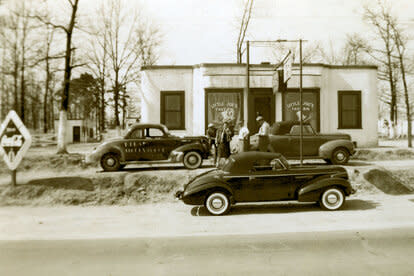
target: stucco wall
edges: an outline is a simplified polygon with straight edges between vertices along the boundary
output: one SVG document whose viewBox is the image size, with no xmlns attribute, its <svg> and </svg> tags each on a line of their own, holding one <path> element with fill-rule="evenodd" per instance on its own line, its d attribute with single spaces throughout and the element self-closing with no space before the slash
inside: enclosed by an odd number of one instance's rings
<svg viewBox="0 0 414 276">
<path fill-rule="evenodd" d="M 171 131 L 172 134 L 181 136 L 182 135 L 188 135 L 193 133 L 193 87 L 193 68 L 187 68 L 177 69 L 171 68 L 164 69 L 159 69 L 143 71 L 141 76 L 142 104 L 142 121 L 150 123 L 160 123 L 161 91 L 185 91 L 185 130 L 175 130 Z"/>
<path fill-rule="evenodd" d="M 360 147 L 376 146 L 378 142 L 377 131 L 378 110 L 377 105 L 377 82 L 376 69 L 372 67 L 350 67 L 315 65 L 303 66 L 303 88 L 320 88 L 320 132 L 341 132 L 350 134 Z M 171 131 L 177 135 L 205 135 L 205 88 L 244 88 L 246 84 L 246 70 L 245 65 L 226 64 L 202 64 L 194 67 L 172 66 L 162 66 L 144 70 L 142 74 L 142 120 L 145 122 L 160 123 L 160 91 L 185 90 L 185 119 L 186 131 Z M 338 94 L 339 90 L 361 90 L 362 116 L 362 129 L 338 129 Z M 261 87 L 266 88 L 272 87 L 273 66 L 262 66 L 254 65 L 251 70 L 250 83 L 251 88 Z M 282 93 L 275 93 L 275 117 L 276 121 L 282 120 Z M 292 78 L 288 83 L 288 88 L 299 88 L 299 68 L 295 65 Z M 244 119 L 247 120 L 247 112 L 246 95 L 244 95 Z"/>
</svg>

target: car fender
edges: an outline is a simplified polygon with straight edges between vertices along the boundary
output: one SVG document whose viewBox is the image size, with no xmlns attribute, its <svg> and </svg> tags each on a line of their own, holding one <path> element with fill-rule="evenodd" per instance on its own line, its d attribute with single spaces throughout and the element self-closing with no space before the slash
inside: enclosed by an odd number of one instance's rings
<svg viewBox="0 0 414 276">
<path fill-rule="evenodd" d="M 321 194 L 326 188 L 330 187 L 337 186 L 343 189 L 345 195 L 350 195 L 353 191 L 350 182 L 342 178 L 322 177 L 314 180 L 304 185 L 298 192 L 298 201 L 305 202 L 314 202 L 319 200 Z"/>
<path fill-rule="evenodd" d="M 196 186 L 190 189 L 184 191 L 184 196 L 189 196 L 201 193 L 206 193 L 209 191 L 216 189 L 222 189 L 226 191 L 230 194 L 232 195 L 233 193 L 232 189 L 226 184 L 224 182 L 216 181 L 211 181 Z"/>
<path fill-rule="evenodd" d="M 183 153 L 191 151 L 196 151 L 200 152 L 203 158 L 207 158 L 209 154 L 208 149 L 203 146 L 204 145 L 199 142 L 194 143 L 188 144 L 187 144 L 180 146 L 173 150 L 176 152 L 183 152 Z"/>
<path fill-rule="evenodd" d="M 333 150 L 339 147 L 343 147 L 347 149 L 352 156 L 355 152 L 354 144 L 351 141 L 343 139 L 337 139 L 339 140 L 335 140 L 329 141 L 323 144 L 319 147 L 319 156 L 327 159 L 331 158 Z"/>
<path fill-rule="evenodd" d="M 99 151 L 99 159 L 102 158 L 103 155 L 107 153 L 115 153 L 119 155 L 120 157 L 120 162 L 125 162 L 125 154 L 123 150 L 122 150 L 120 146 L 116 145 L 112 145 L 108 147 L 106 147 L 104 148 Z"/>
</svg>

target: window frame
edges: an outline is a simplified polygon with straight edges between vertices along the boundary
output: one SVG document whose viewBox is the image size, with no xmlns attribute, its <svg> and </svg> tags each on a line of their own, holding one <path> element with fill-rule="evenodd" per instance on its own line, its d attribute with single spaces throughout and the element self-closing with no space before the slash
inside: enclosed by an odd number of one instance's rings
<svg viewBox="0 0 414 276">
<path fill-rule="evenodd" d="M 185 130 L 185 101 L 185 91 L 181 90 L 176 90 L 178 91 L 161 91 L 160 98 L 161 96 L 160 107 L 160 123 L 164 125 L 166 125 L 169 130 Z M 165 98 L 166 96 L 170 96 L 172 95 L 176 95 L 180 96 L 181 116 L 181 123 L 179 127 L 171 127 L 167 125 L 166 124 L 165 116 L 168 111 L 169 110 L 166 110 L 165 102 Z"/>
<path fill-rule="evenodd" d="M 362 94 L 360 90 L 342 90 L 338 91 L 338 129 L 362 129 Z M 358 106 L 356 107 L 357 117 L 357 124 L 354 126 L 349 127 L 343 125 L 343 121 L 342 114 L 343 113 L 342 98 L 344 95 L 348 95 L 357 96 Z"/>
</svg>

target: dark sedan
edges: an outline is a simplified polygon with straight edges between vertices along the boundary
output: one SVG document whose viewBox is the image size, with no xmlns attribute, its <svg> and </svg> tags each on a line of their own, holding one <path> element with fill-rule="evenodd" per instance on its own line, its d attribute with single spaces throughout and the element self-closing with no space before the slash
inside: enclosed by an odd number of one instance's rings
<svg viewBox="0 0 414 276">
<path fill-rule="evenodd" d="M 342 165 L 347 163 L 349 159 L 355 152 L 356 143 L 352 142 L 350 135 L 341 133 L 316 133 L 309 123 L 303 123 L 303 158 L 308 159 L 323 159 L 330 164 Z M 283 154 L 286 158 L 293 159 L 299 159 L 300 155 L 300 121 L 285 121 L 283 122 L 277 122 L 272 126 L 269 141 L 268 151 L 275 152 Z M 250 137 L 251 146 L 251 150 L 256 150 L 259 146 L 259 136 L 255 135 Z"/>
<path fill-rule="evenodd" d="M 176 192 L 176 197 L 182 200 L 185 204 L 194 205 L 204 205 L 211 215 L 224 215 L 230 210 L 232 204 L 243 202 L 284 201 L 296 200 L 302 202 L 318 202 L 323 209 L 330 210 L 336 210 L 342 207 L 345 202 L 345 197 L 355 192 L 348 181 L 348 174 L 344 168 L 337 166 L 291 166 L 281 154 L 261 152 L 244 152 L 229 157 L 222 168 L 211 170 L 199 175 L 184 186 L 184 190 Z"/>
</svg>

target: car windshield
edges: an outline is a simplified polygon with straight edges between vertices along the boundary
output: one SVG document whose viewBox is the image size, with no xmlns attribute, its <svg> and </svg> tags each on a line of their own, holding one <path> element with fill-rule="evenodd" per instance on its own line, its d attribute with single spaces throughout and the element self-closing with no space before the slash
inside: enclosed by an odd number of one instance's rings
<svg viewBox="0 0 414 276">
<path fill-rule="evenodd" d="M 161 125 L 162 128 L 166 136 L 171 136 L 171 134 L 168 129 L 165 125 Z"/>
<path fill-rule="evenodd" d="M 280 155 L 279 160 L 286 168 L 287 169 L 291 168 L 290 167 L 289 163 L 288 162 L 285 157 L 281 156 Z"/>
</svg>

